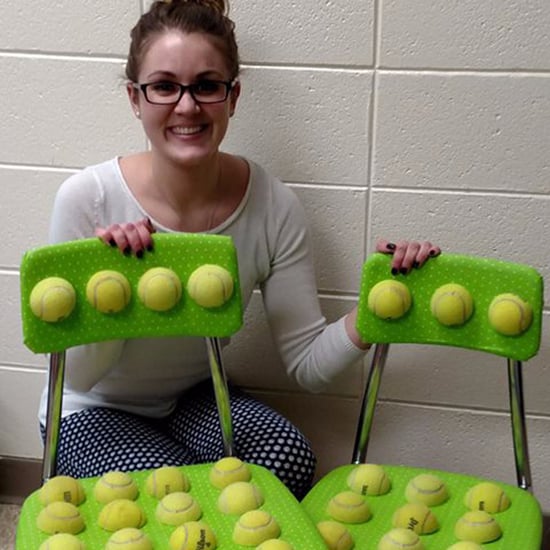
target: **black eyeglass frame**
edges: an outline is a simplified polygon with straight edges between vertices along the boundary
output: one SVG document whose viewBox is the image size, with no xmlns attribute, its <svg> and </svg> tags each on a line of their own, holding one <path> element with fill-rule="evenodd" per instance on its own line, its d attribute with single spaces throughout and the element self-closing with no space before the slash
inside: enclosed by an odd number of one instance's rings
<svg viewBox="0 0 550 550">
<path fill-rule="evenodd" d="M 230 81 L 225 81 L 210 79 L 206 81 L 218 84 L 224 84 L 226 91 L 224 98 L 213 101 L 206 101 L 197 99 L 193 90 L 197 86 L 202 82 L 198 82 L 186 85 L 177 82 L 165 80 L 169 83 L 179 87 L 180 91 L 177 99 L 169 102 L 156 102 L 149 99 L 147 92 L 147 88 L 150 86 L 161 83 L 163 81 L 158 81 L 142 83 L 131 83 L 132 87 L 137 90 L 141 90 L 147 102 L 154 105 L 176 105 L 182 98 L 186 91 L 188 91 L 195 102 L 199 104 L 211 104 L 222 103 L 226 101 L 231 91 L 239 80 L 236 78 Z"/>
</svg>

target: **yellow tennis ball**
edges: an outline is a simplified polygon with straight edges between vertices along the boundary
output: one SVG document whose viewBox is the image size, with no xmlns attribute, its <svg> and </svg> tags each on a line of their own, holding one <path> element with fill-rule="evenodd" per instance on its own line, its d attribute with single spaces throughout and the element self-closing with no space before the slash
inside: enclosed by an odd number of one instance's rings
<svg viewBox="0 0 550 550">
<path fill-rule="evenodd" d="M 40 545 L 39 550 L 85 550 L 86 548 L 85 544 L 73 534 L 63 533 L 59 533 L 50 537 Z"/>
<path fill-rule="evenodd" d="M 243 514 L 239 519 L 234 528 L 233 535 L 233 540 L 236 544 L 240 544 L 244 546 L 257 546 L 267 540 L 274 538 L 278 538 L 280 534 L 280 528 L 274 517 L 268 512 L 261 510 L 251 510 Z"/>
<path fill-rule="evenodd" d="M 448 500 L 449 496 L 446 486 L 438 476 L 431 474 L 420 474 L 409 481 L 405 491 L 405 495 L 408 502 L 413 503 L 421 503 L 429 506 L 436 506 Z"/>
<path fill-rule="evenodd" d="M 155 513 L 157 519 L 164 524 L 178 526 L 190 521 L 195 521 L 201 518 L 202 514 L 202 510 L 197 502 L 189 493 L 183 492 L 174 492 L 166 495 L 157 505 Z"/>
<path fill-rule="evenodd" d="M 118 499 L 124 499 L 135 500 L 138 495 L 138 488 L 137 484 L 134 480 L 128 473 L 119 471 L 112 471 L 104 474 L 99 478 L 94 486 L 93 493 L 96 500 L 101 503 L 105 504 Z"/>
<path fill-rule="evenodd" d="M 210 264 L 206 264 L 199 267 L 192 272 L 187 283 L 187 290 L 192 299 L 198 304 L 205 308 L 211 308 L 220 307 L 230 299 L 234 290 L 234 284 L 233 279 L 229 271 L 218 265 Z"/>
<path fill-rule="evenodd" d="M 256 550 L 294 550 L 294 547 L 287 542 L 280 539 L 270 539 L 265 541 L 258 546 L 257 546 Z"/>
<path fill-rule="evenodd" d="M 80 482 L 76 479 L 70 476 L 60 476 L 51 477 L 41 488 L 39 492 L 39 500 L 44 505 L 57 501 L 62 501 L 69 502 L 77 506 L 81 504 L 85 499 L 85 492 Z"/>
<path fill-rule="evenodd" d="M 142 275 L 138 283 L 138 295 L 143 304 L 150 309 L 159 312 L 167 311 L 175 307 L 182 297 L 182 287 L 181 282 L 177 274 L 169 268 L 157 267 L 150 269 Z"/>
<path fill-rule="evenodd" d="M 214 550 L 217 546 L 217 540 L 215 535 L 209 525 L 202 521 L 193 521 L 185 523 L 174 530 L 170 538 L 169 543 L 172 550 Z"/>
<path fill-rule="evenodd" d="M 434 533 L 439 527 L 437 518 L 425 504 L 417 503 L 409 503 L 395 510 L 392 520 L 393 527 L 409 529 L 420 535 Z"/>
<path fill-rule="evenodd" d="M 126 499 L 117 499 L 106 504 L 101 510 L 98 517 L 98 522 L 99 526 L 108 531 L 116 531 L 128 527 L 141 528 L 146 522 L 146 518 L 144 512 L 136 502 Z"/>
<path fill-rule="evenodd" d="M 163 466 L 152 471 L 147 478 L 145 486 L 147 494 L 158 499 L 161 499 L 168 494 L 175 492 L 187 492 L 190 488 L 190 483 L 188 478 L 182 470 L 175 466 Z"/>
<path fill-rule="evenodd" d="M 407 286 L 399 281 L 391 280 L 383 280 L 373 286 L 368 295 L 367 305 L 370 311 L 374 313 L 377 317 L 387 320 L 399 319 L 405 315 L 411 307 L 412 301 L 411 295 Z"/>
<path fill-rule="evenodd" d="M 472 314 L 474 306 L 472 296 L 466 288 L 458 284 L 450 283 L 441 286 L 433 293 L 430 304 L 432 314 L 440 323 L 446 326 L 457 326 L 465 324 Z"/>
<path fill-rule="evenodd" d="M 327 521 L 322 521 L 317 524 L 317 528 L 329 550 L 350 550 L 353 548 L 354 544 L 353 538 L 347 528 L 339 522 L 331 520 L 325 520 Z"/>
<path fill-rule="evenodd" d="M 130 285 L 126 277 L 119 272 L 112 270 L 102 270 L 94 274 L 88 281 L 86 288 L 86 296 L 88 301 L 94 308 L 102 313 L 117 313 L 123 310 L 129 303 L 131 295 L 131 290 Z"/>
<path fill-rule="evenodd" d="M 523 300 L 519 296 L 509 293 L 504 293 L 495 297 L 489 306 L 488 315 L 490 325 L 499 333 L 508 336 L 513 336 L 521 334 L 529 328 L 533 319 L 533 311 L 531 305 Z"/>
<path fill-rule="evenodd" d="M 44 321 L 53 323 L 61 321 L 69 316 L 72 312 L 76 303 L 76 294 L 73 286 L 65 279 L 58 277 L 50 277 L 42 280 L 35 285 L 30 294 L 30 307 L 35 316 Z"/>
<path fill-rule="evenodd" d="M 363 523 L 369 520 L 371 516 L 370 509 L 363 496 L 353 491 L 345 491 L 339 493 L 332 497 L 328 504 L 327 511 L 328 515 L 334 520 L 352 524 Z"/>
<path fill-rule="evenodd" d="M 39 512 L 36 520 L 38 529 L 48 534 L 67 533 L 75 535 L 83 530 L 85 526 L 84 521 L 78 509 L 75 505 L 68 502 L 63 502 L 57 501 L 49 504 Z"/>
<path fill-rule="evenodd" d="M 153 545 L 147 534 L 140 530 L 140 529 L 128 527 L 129 528 L 123 528 L 117 531 L 110 536 L 105 547 L 105 550 L 153 550 Z"/>
<path fill-rule="evenodd" d="M 377 547 L 377 550 L 396 550 L 400 549 L 415 550 L 423 550 L 424 546 L 419 536 L 413 530 L 402 528 L 395 528 L 384 534 Z"/>
<path fill-rule="evenodd" d="M 219 496 L 217 503 L 219 510 L 226 514 L 236 514 L 240 515 L 248 511 L 257 509 L 265 502 L 261 490 L 255 485 L 246 481 L 237 481 L 225 487 Z"/>
<path fill-rule="evenodd" d="M 509 508 L 511 502 L 508 496 L 500 486 L 491 482 L 481 482 L 468 490 L 464 498 L 464 504 L 471 510 L 482 510 L 491 514 L 504 511 Z"/>
<path fill-rule="evenodd" d="M 496 519 L 487 512 L 478 510 L 465 513 L 455 524 L 455 535 L 459 540 L 475 542 L 479 544 L 487 543 L 498 539 L 502 534 L 501 528 Z"/>
<path fill-rule="evenodd" d="M 446 549 L 448 550 L 483 550 L 481 546 L 474 542 L 468 541 L 462 541 L 457 543 L 456 543 L 451 546 Z"/>
<path fill-rule="evenodd" d="M 209 478 L 212 485 L 217 488 L 222 489 L 232 483 L 239 481 L 249 481 L 251 478 L 251 473 L 248 465 L 237 457 L 224 457 L 213 464 L 213 465 L 209 473 Z"/>
<path fill-rule="evenodd" d="M 390 490 L 391 484 L 390 480 L 385 471 L 381 466 L 374 464 L 361 464 L 352 469 L 347 478 L 347 484 L 350 489 L 355 492 L 362 495 L 376 496 L 385 494 Z"/>
</svg>

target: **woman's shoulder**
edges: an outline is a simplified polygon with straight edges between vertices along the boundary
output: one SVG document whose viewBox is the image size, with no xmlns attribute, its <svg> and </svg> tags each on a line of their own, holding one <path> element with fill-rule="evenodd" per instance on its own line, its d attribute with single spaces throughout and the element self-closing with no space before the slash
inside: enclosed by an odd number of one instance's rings
<svg viewBox="0 0 550 550">
<path fill-rule="evenodd" d="M 94 165 L 90 165 L 73 174 L 63 181 L 58 191 L 58 195 L 77 195 L 88 196 L 91 194 L 95 194 L 101 189 L 120 181 L 120 172 L 117 157 Z"/>
<path fill-rule="evenodd" d="M 261 165 L 249 159 L 246 159 L 250 167 L 250 180 L 254 189 L 257 193 L 262 195 L 262 199 L 267 198 L 274 202 L 286 204 L 294 204 L 299 203 L 299 199 L 293 189 L 279 177 L 270 172 Z"/>
</svg>

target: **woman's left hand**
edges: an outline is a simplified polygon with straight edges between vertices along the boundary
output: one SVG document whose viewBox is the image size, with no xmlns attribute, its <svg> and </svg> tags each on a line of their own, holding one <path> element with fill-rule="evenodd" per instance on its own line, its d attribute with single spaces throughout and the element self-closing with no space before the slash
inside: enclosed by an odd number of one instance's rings
<svg viewBox="0 0 550 550">
<path fill-rule="evenodd" d="M 392 273 L 395 275 L 399 273 L 404 274 L 410 273 L 411 269 L 421 267 L 429 258 L 437 256 L 441 253 L 441 248 L 427 241 L 419 242 L 402 240 L 394 243 L 381 239 L 376 243 L 376 251 L 387 254 L 392 254 L 393 257 L 391 265 Z"/>
</svg>

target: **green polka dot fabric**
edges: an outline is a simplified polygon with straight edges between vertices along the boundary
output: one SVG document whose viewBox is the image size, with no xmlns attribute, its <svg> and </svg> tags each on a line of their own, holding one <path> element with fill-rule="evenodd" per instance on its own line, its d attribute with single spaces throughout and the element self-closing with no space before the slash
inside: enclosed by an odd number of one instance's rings
<svg viewBox="0 0 550 550">
<path fill-rule="evenodd" d="M 146 252 L 142 259 L 124 255 L 118 249 L 107 246 L 96 238 L 86 239 L 38 248 L 27 252 L 23 258 L 21 266 L 21 304 L 24 344 L 35 353 L 58 352 L 77 345 L 108 340 L 160 336 L 184 336 L 227 337 L 238 331 L 242 325 L 242 308 L 236 251 L 231 237 L 202 234 L 154 234 L 154 251 Z M 74 288 L 76 295 L 76 305 L 68 317 L 58 322 L 43 321 L 32 312 L 30 305 L 30 295 L 36 284 L 47 277 L 59 277 L 68 281 Z M 206 308 L 196 304 L 185 288 L 192 271 L 205 264 L 216 264 L 228 270 L 234 282 L 232 296 L 220 307 Z M 94 274 L 102 270 L 114 270 L 125 276 L 130 283 L 131 293 L 128 305 L 117 313 L 100 313 L 86 299 L 86 284 Z M 139 300 L 137 288 L 140 277 L 150 269 L 158 267 L 170 268 L 180 280 L 183 290 L 181 298 L 173 308 L 158 312 L 147 307 Z"/>
<path fill-rule="evenodd" d="M 373 343 L 417 343 L 446 345 L 480 350 L 523 362 L 537 354 L 540 345 L 543 302 L 543 284 L 541 275 L 530 266 L 490 259 L 460 255 L 446 254 L 430 259 L 421 269 L 414 269 L 407 275 L 391 275 L 391 257 L 384 254 L 374 254 L 364 264 L 360 291 L 357 328 L 363 340 Z M 488 313 L 490 304 L 496 296 L 508 293 L 516 295 L 533 308 L 533 319 L 528 329 L 519 335 L 509 336 L 497 332 L 489 322 Z M 438 288 L 449 283 L 458 284 L 466 288 L 473 298 L 473 314 L 463 325 L 449 326 L 442 324 L 432 315 L 430 305 L 432 296 Z M 373 286 L 383 280 L 396 280 L 408 286 L 412 299 L 412 305 L 406 314 L 398 319 L 385 320 L 374 314 L 368 307 L 368 295 Z"/>
<path fill-rule="evenodd" d="M 304 510 L 284 485 L 268 470 L 260 466 L 249 464 L 252 476 L 250 481 L 260 489 L 264 502 L 259 509 L 269 512 L 279 525 L 281 532 L 278 538 L 287 542 L 296 550 L 325 550 L 326 546 Z M 251 548 L 234 543 L 232 539 L 234 528 L 240 516 L 233 514 L 224 514 L 218 508 L 217 501 L 221 491 L 210 483 L 209 474 L 213 464 L 209 463 L 199 465 L 181 466 L 180 470 L 187 476 L 190 482 L 189 495 L 198 503 L 202 513 L 201 520 L 208 524 L 216 535 L 218 550 L 246 550 Z M 147 478 L 153 470 L 128 472 L 138 485 L 139 493 L 135 502 L 142 508 L 146 517 L 146 523 L 141 529 L 153 541 L 153 550 L 170 550 L 169 539 L 176 527 L 163 524 L 156 518 L 155 511 L 159 501 L 147 493 L 145 487 Z M 86 550 L 103 550 L 107 541 L 112 534 L 98 526 L 98 518 L 103 505 L 96 500 L 93 494 L 93 489 L 99 477 L 80 479 L 87 499 L 78 507 L 86 528 L 76 536 L 86 545 Z M 16 550 L 36 550 L 51 535 L 41 532 L 36 526 L 36 520 L 40 511 L 43 507 L 39 499 L 39 489 L 25 499 L 18 525 L 16 537 Z M 208 548 L 196 546 L 191 550 L 208 550 Z"/>
<path fill-rule="evenodd" d="M 459 541 L 455 534 L 455 523 L 469 510 L 464 503 L 464 498 L 468 490 L 479 483 L 489 481 L 481 478 L 441 471 L 401 466 L 386 466 L 382 466 L 391 481 L 390 492 L 380 496 L 363 496 L 372 513 L 371 519 L 366 522 L 358 524 L 344 524 L 354 540 L 354 550 L 377 550 L 380 539 L 393 528 L 392 519 L 395 511 L 406 504 L 405 490 L 409 481 L 421 474 L 431 474 L 439 477 L 446 487 L 449 494 L 448 500 L 440 505 L 430 507 L 431 512 L 435 515 L 439 528 L 433 533 L 420 536 L 424 550 L 444 550 Z M 541 542 L 542 524 L 540 507 L 535 498 L 527 491 L 510 485 L 494 481 L 506 494 L 512 503 L 507 510 L 492 515 L 501 527 L 502 535 L 499 539 L 482 546 L 494 550 L 539 550 Z M 328 502 L 338 493 L 350 490 L 346 479 L 357 465 L 346 465 L 335 469 L 322 479 L 308 494 L 301 504 L 314 523 L 331 519 L 327 511 Z"/>
</svg>

